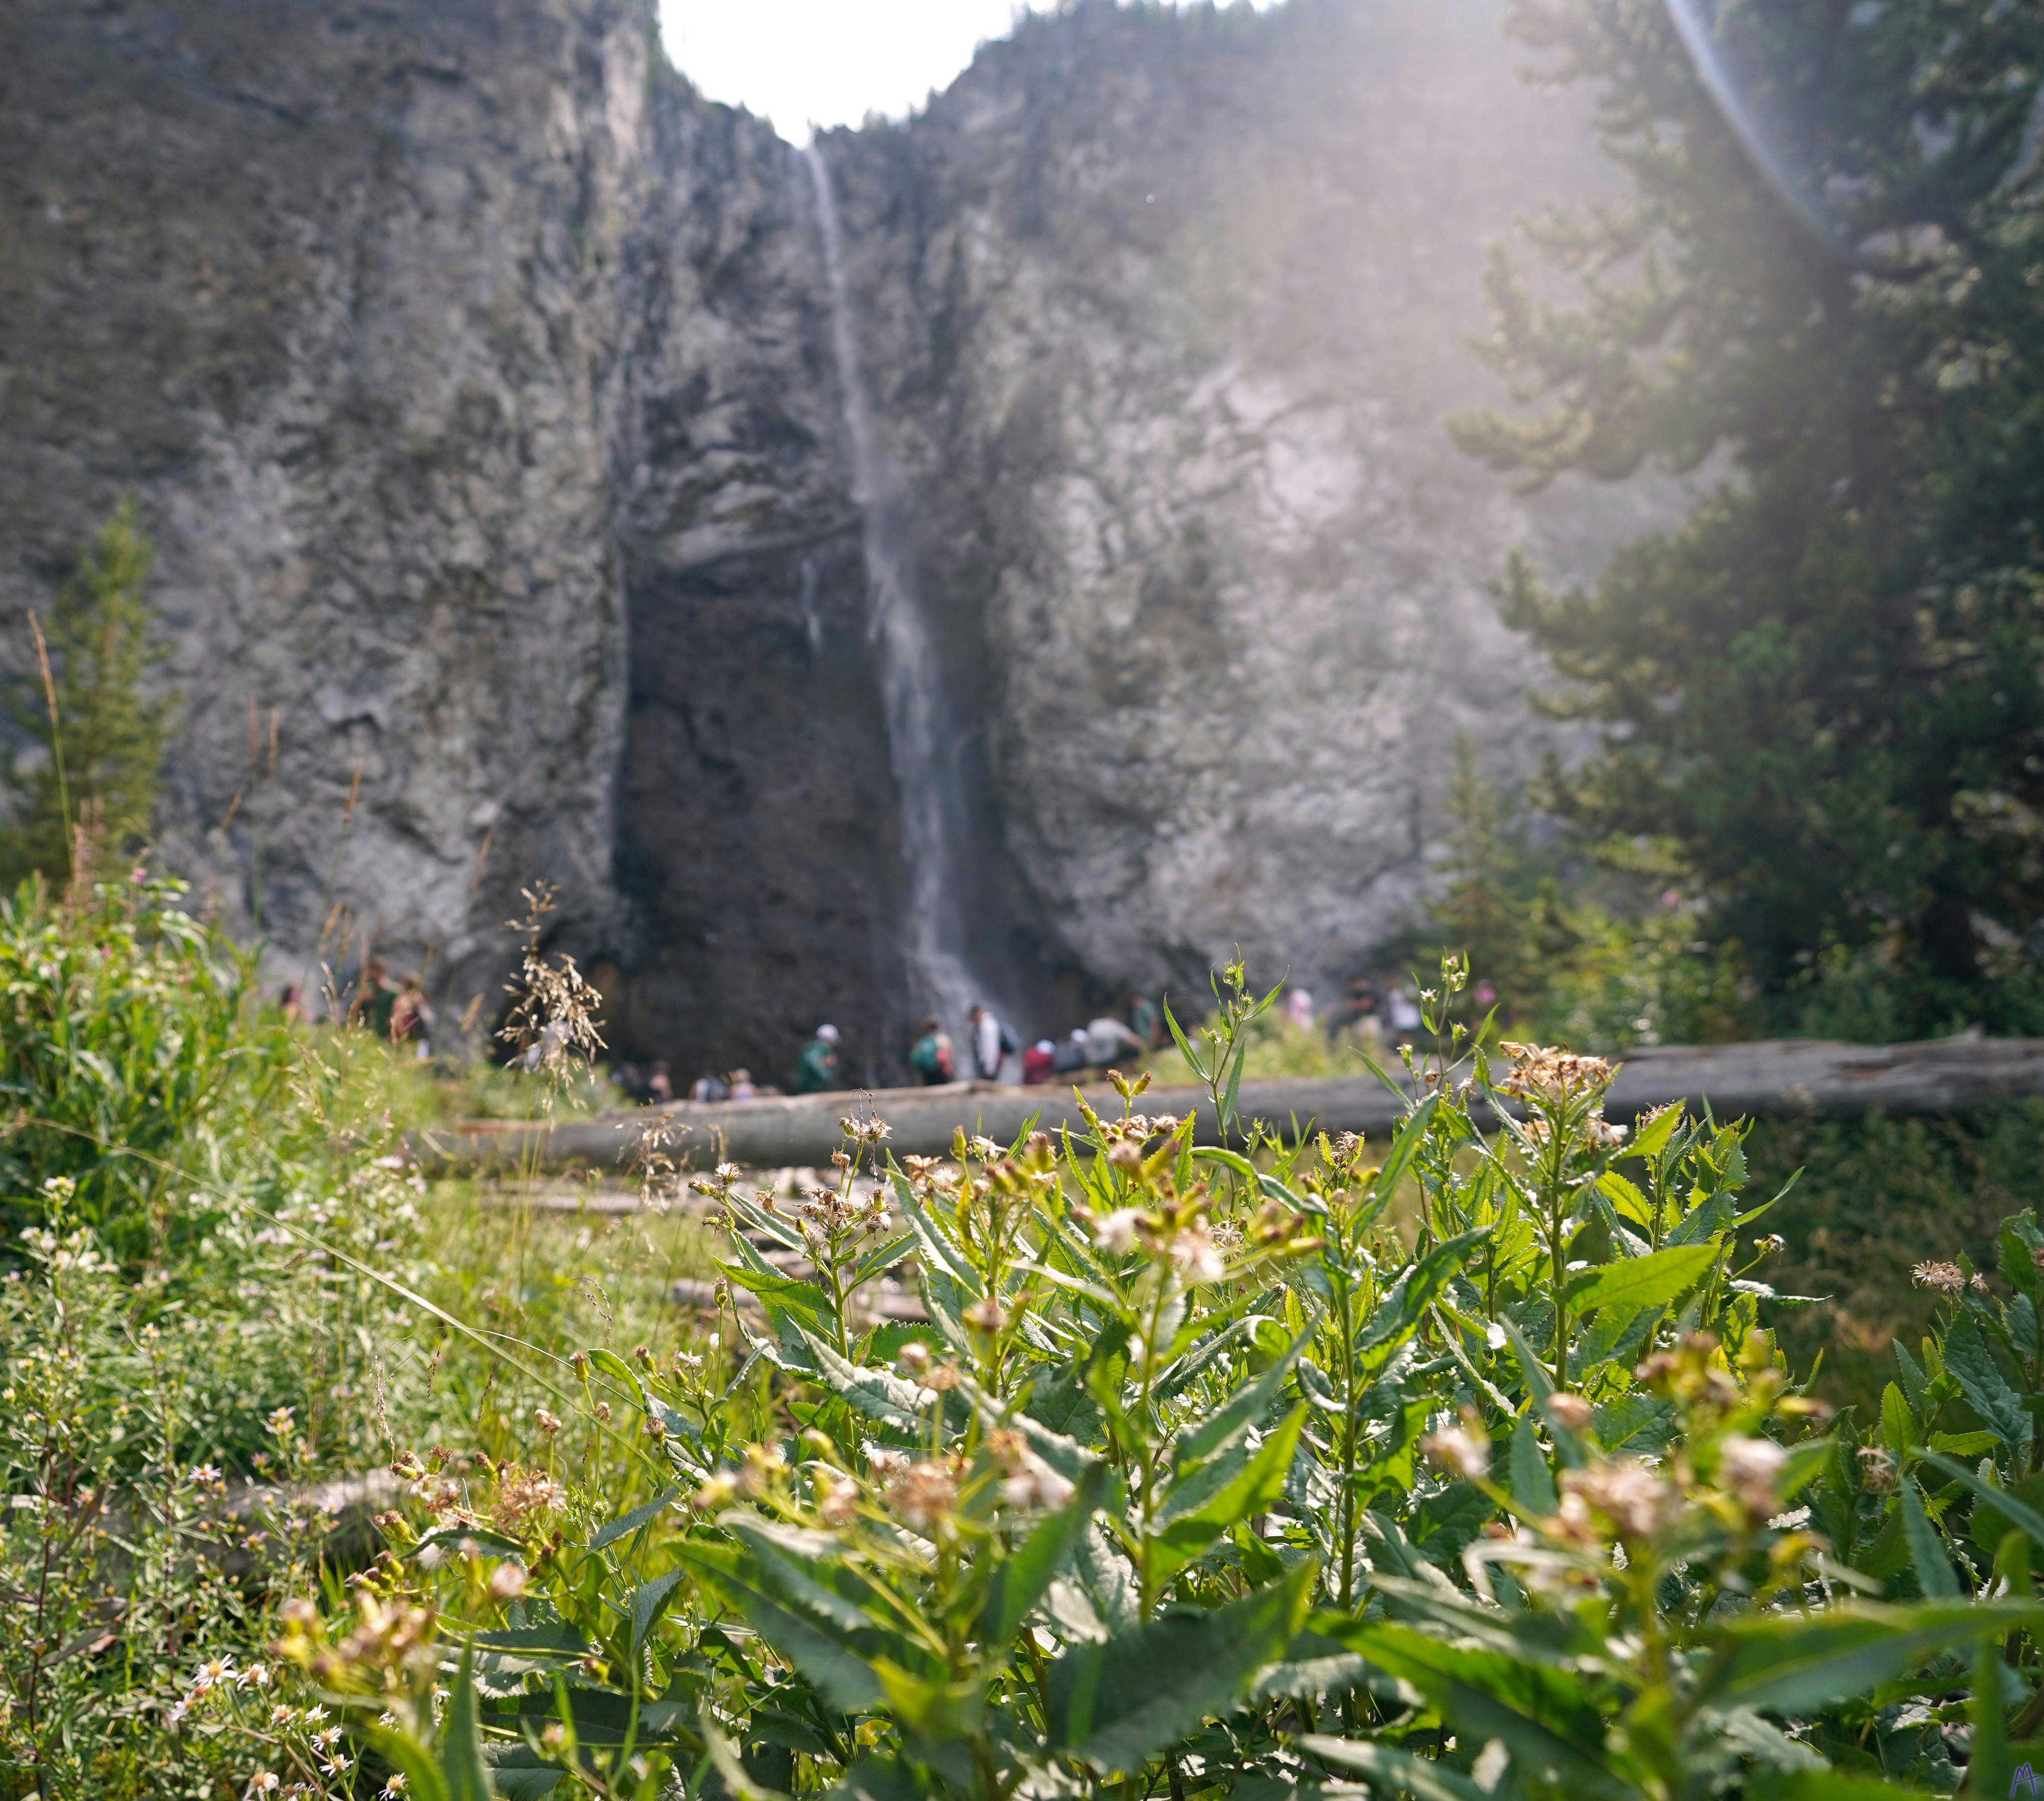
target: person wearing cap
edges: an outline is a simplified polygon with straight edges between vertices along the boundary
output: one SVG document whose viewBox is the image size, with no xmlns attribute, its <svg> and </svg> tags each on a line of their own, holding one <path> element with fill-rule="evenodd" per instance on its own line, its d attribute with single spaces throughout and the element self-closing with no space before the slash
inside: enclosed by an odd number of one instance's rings
<svg viewBox="0 0 2044 1801">
<path fill-rule="evenodd" d="M 801 1051 L 793 1086 L 795 1094 L 832 1092 L 843 1088 L 839 1047 L 841 1036 L 835 1025 L 827 1023 L 821 1024 Z"/>
</svg>

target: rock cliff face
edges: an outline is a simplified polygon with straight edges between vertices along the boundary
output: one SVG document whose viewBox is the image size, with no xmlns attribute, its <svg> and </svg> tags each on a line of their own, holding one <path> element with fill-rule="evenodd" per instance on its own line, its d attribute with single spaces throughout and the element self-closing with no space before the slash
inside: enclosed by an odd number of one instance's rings
<svg viewBox="0 0 2044 1801">
<path fill-rule="evenodd" d="M 927 500 L 925 589 L 951 614 L 962 667 L 983 669 L 983 737 L 971 742 L 1017 892 L 1006 944 L 980 947 L 994 967 L 1069 960 L 1099 977 L 1194 984 L 1237 943 L 1260 971 L 1291 970 L 1314 984 L 1348 974 L 1412 913 L 1441 824 L 1437 807 L 1456 734 L 1473 734 L 1499 775 L 1519 774 L 1546 742 L 1520 703 L 1531 670 L 1488 599 L 1508 545 L 1527 544 L 1550 566 L 1573 567 L 1654 513 L 1651 497 L 1571 490 L 1525 506 L 1453 451 L 1442 415 L 1497 395 L 1463 338 L 1480 328 L 1482 261 L 1520 213 L 1604 181 L 1577 105 L 1527 86 L 1485 0 L 1434 0 L 1423 6 L 1297 0 L 1272 15 L 1089 7 L 1024 26 L 907 127 L 832 136 L 884 417 Z"/>
<path fill-rule="evenodd" d="M 813 189 L 793 148 L 665 68 L 639 1 L 0 0 L 0 659 L 20 666 L 24 611 L 48 603 L 76 547 L 122 491 L 136 492 L 161 553 L 156 595 L 183 715 L 162 812 L 163 853 L 235 920 L 270 935 L 280 979 L 312 959 L 430 961 L 451 1007 L 492 1003 L 522 884 L 556 884 L 555 938 L 597 966 L 624 1049 L 774 1075 L 820 1015 L 846 1027 L 860 1079 L 891 1073 L 910 996 L 900 920 L 909 890 Z M 1454 456 L 1439 416 L 1488 390 L 1466 351 L 1484 244 L 1527 205 L 1600 179 L 1573 114 L 1520 85 L 1490 0 L 1297 0 L 1274 14 L 1127 10 L 1091 0 L 993 47 L 924 116 L 825 140 L 873 412 L 906 485 L 917 590 L 945 689 L 963 809 L 951 848 L 974 965 L 1036 1024 L 1114 983 L 1191 978 L 1234 945 L 1316 978 L 1342 973 L 1400 920 L 1420 889 L 1449 743 L 1466 728 L 1508 774 L 1536 746 L 1517 700 L 1529 672 L 1481 592 L 1513 541 L 1567 567 L 1639 522 L 1636 499 L 1557 493 L 1529 510 Z"/>
</svg>

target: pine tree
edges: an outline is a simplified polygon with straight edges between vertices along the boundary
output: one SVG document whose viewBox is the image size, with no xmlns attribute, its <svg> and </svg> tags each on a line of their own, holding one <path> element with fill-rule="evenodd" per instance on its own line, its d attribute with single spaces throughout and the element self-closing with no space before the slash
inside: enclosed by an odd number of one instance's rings
<svg viewBox="0 0 2044 1801">
<path fill-rule="evenodd" d="M 1877 949 L 1917 984 L 1919 1023 L 1995 1011 L 1983 947 L 2018 945 L 2044 912 L 2044 182 L 2039 164 L 2044 8 L 1992 0 L 1723 0 L 1709 13 L 1699 0 L 1513 0 L 1510 25 L 1559 80 L 1593 83 L 1601 140 L 1631 184 L 1626 198 L 1529 225 L 1535 253 L 1577 298 L 1559 306 L 1500 257 L 1489 276 L 1496 328 L 1482 348 L 1527 411 L 1450 421 L 1462 447 L 1535 486 L 1567 470 L 1616 480 L 1646 465 L 1694 472 L 1719 457 L 1728 474 L 1678 530 L 1629 547 L 1589 591 L 1554 592 L 1519 562 L 1508 573 L 1506 614 L 1545 649 L 1568 684 L 1548 710 L 1605 726 L 1600 752 L 1571 772 L 1550 766 L 1543 798 L 1589 837 L 1647 833 L 1678 843 L 1722 935 L 1742 940 L 1763 982 L 1779 993 L 1824 951 Z"/>
<path fill-rule="evenodd" d="M 152 615 L 145 591 L 155 553 L 131 499 L 123 501 L 98 532 L 45 621 L 38 621 L 37 667 L 11 697 L 17 720 L 40 755 L 14 754 L 5 774 L 10 804 L 6 829 L 0 835 L 0 870 L 10 882 L 34 870 L 59 883 L 70 879 L 80 842 L 122 854 L 146 837 L 157 793 L 171 704 L 144 697 L 144 673 L 161 655 L 148 641 Z"/>
</svg>

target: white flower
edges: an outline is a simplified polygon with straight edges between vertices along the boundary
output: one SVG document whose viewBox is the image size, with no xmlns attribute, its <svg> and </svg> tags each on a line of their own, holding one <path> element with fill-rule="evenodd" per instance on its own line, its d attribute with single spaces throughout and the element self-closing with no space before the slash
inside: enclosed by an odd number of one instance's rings
<svg viewBox="0 0 2044 1801">
<path fill-rule="evenodd" d="M 1097 1246 L 1111 1255 L 1124 1256 L 1135 1247 L 1142 1212 L 1135 1208 L 1123 1208 L 1111 1212 L 1093 1222 L 1093 1231 Z"/>
<path fill-rule="evenodd" d="M 1719 1475 L 1723 1485 L 1736 1494 L 1751 1511 L 1763 1516 L 1771 1513 L 1777 1504 L 1776 1488 L 1788 1455 L 1783 1447 L 1769 1440 L 1733 1434 L 1727 1437 L 1720 1449 Z"/>
<path fill-rule="evenodd" d="M 1038 1461 L 1020 1474 L 1003 1481 L 1001 1493 L 1004 1505 L 1020 1509 L 1052 1509 L 1063 1505 L 1071 1497 L 1074 1485 L 1058 1472 Z"/>
<path fill-rule="evenodd" d="M 1189 1284 L 1211 1283 L 1220 1281 L 1224 1273 L 1224 1261 L 1212 1238 L 1204 1227 L 1193 1225 L 1180 1231 L 1170 1241 L 1168 1250 L 1171 1260 Z"/>
</svg>

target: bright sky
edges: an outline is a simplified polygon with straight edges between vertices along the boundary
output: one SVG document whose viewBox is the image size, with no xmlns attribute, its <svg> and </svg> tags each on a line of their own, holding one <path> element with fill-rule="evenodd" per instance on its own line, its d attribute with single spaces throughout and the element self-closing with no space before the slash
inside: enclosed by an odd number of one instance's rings
<svg viewBox="0 0 2044 1801">
<path fill-rule="evenodd" d="M 810 125 L 858 125 L 869 111 L 897 117 L 946 86 L 968 63 L 980 42 L 1007 35 L 1021 0 L 659 0 L 663 37 L 669 59 L 710 98 L 744 106 L 772 121 L 784 138 L 805 142 Z"/>
</svg>

